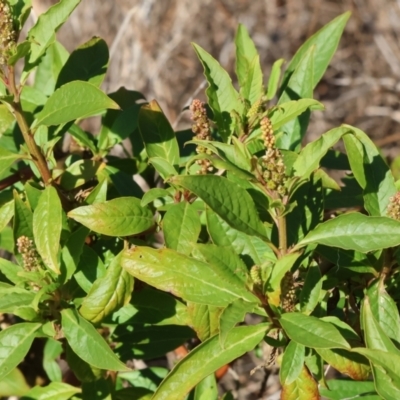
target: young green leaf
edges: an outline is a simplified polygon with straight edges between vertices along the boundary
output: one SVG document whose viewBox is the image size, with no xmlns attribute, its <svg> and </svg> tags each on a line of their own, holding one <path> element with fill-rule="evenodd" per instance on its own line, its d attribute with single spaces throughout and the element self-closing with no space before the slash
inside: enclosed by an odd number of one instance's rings
<svg viewBox="0 0 400 400">
<path fill-rule="evenodd" d="M 106 109 L 120 109 L 117 104 L 98 88 L 90 83 L 79 81 L 73 81 L 62 86 L 53 93 L 48 100 L 32 126 L 32 128 L 36 128 L 42 125 L 49 126 L 63 124 L 80 118 L 84 118 L 95 115 Z"/>
<path fill-rule="evenodd" d="M 141 233 L 152 227 L 154 223 L 151 210 L 147 207 L 141 207 L 139 199 L 132 197 L 121 197 L 102 203 L 97 203 L 92 205 L 79 207 L 69 212 L 68 216 L 74 219 L 95 232 L 110 236 L 127 236 Z"/>
<path fill-rule="evenodd" d="M 30 348 L 35 337 L 36 331 L 40 328 L 41 324 L 37 323 L 18 323 L 0 332 L 1 353 L 0 356 L 0 380 L 4 378 L 8 374 L 23 360 Z"/>
<path fill-rule="evenodd" d="M 340 126 L 342 127 L 335 128 L 325 133 L 318 139 L 306 145 L 301 151 L 293 166 L 295 173 L 295 175 L 304 178 L 308 178 L 312 172 L 319 168 L 321 159 L 327 154 L 331 147 L 335 145 L 343 136 L 352 132 L 348 127 Z"/>
<path fill-rule="evenodd" d="M 8 171 L 10 167 L 14 164 L 15 161 L 21 158 L 21 155 L 11 152 L 5 148 L 4 147 L 0 147 L 0 175 L 2 175 Z"/>
<path fill-rule="evenodd" d="M 211 265 L 186 256 L 169 249 L 160 249 L 158 250 L 142 246 L 144 247 L 136 247 L 123 251 L 121 259 L 121 263 L 122 267 L 135 277 L 161 290 L 170 292 L 177 296 L 189 301 L 218 306 L 225 306 L 238 298 L 242 298 L 250 302 L 254 302 L 254 297 L 243 285 L 239 285 L 235 276 L 228 271 L 215 270 Z"/>
<path fill-rule="evenodd" d="M 193 206 L 193 205 L 187 202 L 180 202 L 180 203 L 171 205 L 171 206 L 166 213 L 163 219 L 162 225 L 166 246 L 179 252 L 186 255 L 190 254 L 194 245 L 196 244 L 201 228 L 200 217 L 197 210 Z"/>
<path fill-rule="evenodd" d="M 320 224 L 303 239 L 298 244 L 296 247 L 300 248 L 312 243 L 322 244 L 327 246 L 343 248 L 343 249 L 354 250 L 365 253 L 384 248 L 394 247 L 400 245 L 400 222 L 386 217 L 371 217 L 358 213 L 354 212 L 348 213 L 327 221 Z"/>
<path fill-rule="evenodd" d="M 217 122 L 218 130 L 224 142 L 227 142 L 231 134 L 230 128 L 231 120 L 230 114 L 233 110 L 237 112 L 241 115 L 243 112 L 243 103 L 239 100 L 239 95 L 235 88 L 233 87 L 231 79 L 228 74 L 214 58 L 198 45 L 192 44 L 204 68 L 204 74 L 208 82 L 209 86 L 206 92 L 208 98 L 208 102 L 214 114 L 215 121 Z"/>
<path fill-rule="evenodd" d="M 35 386 L 20 399 L 23 400 L 68 400 L 74 395 L 81 392 L 81 389 L 62 382 L 53 382 L 46 386 Z"/>
<path fill-rule="evenodd" d="M 170 164 L 174 166 L 179 164 L 179 146 L 174 131 L 159 105 L 154 99 L 148 104 L 141 107 L 139 114 L 139 129 L 149 158 L 158 157 L 165 160 Z"/>
<path fill-rule="evenodd" d="M 337 17 L 323 27 L 306 41 L 298 50 L 288 65 L 284 75 L 282 86 L 281 90 L 285 90 L 289 80 L 303 58 L 305 53 L 312 47 L 315 46 L 315 60 L 312 80 L 314 87 L 316 86 L 324 74 L 337 47 L 345 26 L 350 16 L 350 12 L 347 12 Z"/>
<path fill-rule="evenodd" d="M 0 232 L 7 226 L 14 214 L 14 200 L 12 200 L 0 206 Z"/>
<path fill-rule="evenodd" d="M 228 335 L 232 330 L 238 323 L 243 322 L 246 314 L 252 312 L 257 303 L 252 304 L 241 299 L 237 299 L 232 303 L 227 306 L 223 311 L 220 316 L 219 323 L 219 332 L 220 344 L 222 348 L 224 348 L 226 339 Z"/>
<path fill-rule="evenodd" d="M 285 61 L 284 59 L 277 59 L 272 66 L 271 72 L 268 81 L 268 86 L 266 96 L 267 100 L 270 100 L 274 98 L 277 92 L 281 75 L 281 70 L 282 66 Z"/>
<path fill-rule="evenodd" d="M 63 346 L 61 342 L 50 338 L 47 340 L 43 350 L 43 368 L 51 381 L 60 382 L 62 381 L 62 372 L 60 366 L 56 360 L 63 352 Z"/>
<path fill-rule="evenodd" d="M 268 239 L 265 228 L 259 217 L 253 200 L 247 191 L 243 189 L 236 184 L 221 176 L 208 175 L 202 176 L 177 176 L 170 179 L 171 183 L 181 186 L 197 195 L 217 214 L 231 226 L 236 229 L 250 235 L 258 236 L 264 239 Z"/>
<path fill-rule="evenodd" d="M 230 362 L 239 357 L 248 351 L 252 350 L 264 337 L 267 326 L 265 323 L 253 326 L 243 326 L 235 328 L 228 334 L 225 343 L 225 349 L 220 346 L 218 336 L 215 336 L 204 342 L 193 350 L 175 366 L 168 376 L 164 380 L 153 395 L 153 400 L 168 400 L 172 398 L 179 400 L 183 400 L 188 392 L 207 376 L 215 371 L 222 366 Z"/>
<path fill-rule="evenodd" d="M 332 324 L 321 320 L 312 316 L 307 316 L 303 314 L 295 312 L 296 313 L 286 313 L 282 315 L 279 321 L 289 338 L 304 346 L 317 349 L 320 348 L 337 348 L 348 349 L 351 347 L 336 327 Z"/>
<path fill-rule="evenodd" d="M 368 297 L 365 298 L 368 304 L 368 306 L 364 303 L 365 312 L 369 306 L 370 308 L 370 312 L 388 337 L 400 344 L 400 323 L 399 312 L 396 304 L 392 297 L 387 292 L 383 280 L 379 279 L 374 283 L 369 286 L 367 293 Z"/>
<path fill-rule="evenodd" d="M 351 130 L 353 135 L 343 137 L 350 165 L 355 177 L 360 185 L 364 190 L 364 205 L 369 214 L 373 216 L 386 216 L 390 197 L 394 195 L 397 191 L 392 173 L 376 146 L 366 134 L 359 129 L 346 125 L 342 126 Z"/>
<path fill-rule="evenodd" d="M 19 396 L 23 396 L 27 392 L 29 391 L 30 387 L 27 382 L 23 374 L 19 368 L 15 368 L 2 379 L 0 381 L 0 392 L 3 397 Z"/>
<path fill-rule="evenodd" d="M 84 318 L 95 324 L 101 322 L 104 318 L 125 305 L 129 302 L 133 288 L 133 277 L 123 270 L 120 264 L 121 253 L 113 259 L 106 272 L 105 276 L 95 281 L 88 294 L 85 298 L 79 311 Z"/>
<path fill-rule="evenodd" d="M 312 98 L 314 85 L 313 82 L 313 76 L 315 49 L 314 47 L 310 47 L 291 75 L 289 80 L 280 97 L 278 102 L 278 106 L 292 100 L 298 100 L 302 98 Z M 277 139 L 277 147 L 290 150 L 296 150 L 300 148 L 301 141 L 305 134 L 309 121 L 310 113 L 309 111 L 288 122 L 280 129 L 285 133 Z"/>
<path fill-rule="evenodd" d="M 203 342 L 212 337 L 218 334 L 219 330 L 219 324 L 220 318 L 224 308 L 220 307 L 196 303 L 188 302 L 187 305 L 188 314 L 190 319 L 189 325 L 193 327 L 199 339 Z"/>
<path fill-rule="evenodd" d="M 305 348 L 303 345 L 299 344 L 294 341 L 290 341 L 284 352 L 281 364 L 280 373 L 280 381 L 283 386 L 289 385 L 295 381 L 300 375 L 304 366 L 305 356 Z"/>
<path fill-rule="evenodd" d="M 52 271 L 58 274 L 60 273 L 58 255 L 62 226 L 62 206 L 59 197 L 55 188 L 49 185 L 43 192 L 40 198 L 36 209 L 33 216 L 33 234 L 38 253 L 39 253 L 47 267 Z"/>
<path fill-rule="evenodd" d="M 31 41 L 31 52 L 28 58 L 30 64 L 34 63 L 45 53 L 47 48 L 54 42 L 56 32 L 64 23 L 75 8 L 80 2 L 80 0 L 63 0 L 51 7 L 44 13 L 40 15 L 35 25 L 30 30 L 28 34 L 28 40 Z"/>
<path fill-rule="evenodd" d="M 87 363 L 97 368 L 115 371 L 130 371 L 115 355 L 97 330 L 88 322 L 84 319 L 75 311 L 71 309 L 65 309 L 61 312 L 62 320 L 62 328 L 65 336 L 69 344 L 74 352 Z"/>
<path fill-rule="evenodd" d="M 205 378 L 199 383 L 196 386 L 194 394 L 194 400 L 218 400 L 218 388 L 215 376 L 214 374 L 210 374 L 209 376 Z"/>
<path fill-rule="evenodd" d="M 90 83 L 99 88 L 103 81 L 107 70 L 109 59 L 109 54 L 107 44 L 102 38 L 94 37 L 73 51 L 64 65 L 59 74 L 57 81 L 56 88 L 58 88 L 69 82 L 76 81 L 85 81 Z"/>
</svg>

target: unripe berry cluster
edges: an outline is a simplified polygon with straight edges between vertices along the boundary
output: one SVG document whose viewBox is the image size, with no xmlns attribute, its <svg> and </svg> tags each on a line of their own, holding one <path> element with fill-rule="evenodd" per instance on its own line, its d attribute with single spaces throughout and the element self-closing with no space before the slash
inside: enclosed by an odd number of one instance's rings
<svg viewBox="0 0 400 400">
<path fill-rule="evenodd" d="M 195 135 L 194 139 L 199 140 L 212 140 L 211 133 L 210 124 L 204 103 L 197 99 L 194 99 L 190 106 L 190 110 L 192 114 L 191 118 L 194 123 L 192 126 L 192 130 Z M 197 173 L 203 175 L 208 173 L 206 172 L 211 172 L 213 168 L 210 161 L 206 159 L 200 159 L 196 161 L 201 168 Z M 197 154 L 210 154 L 210 151 L 203 146 L 199 145 L 196 149 Z"/>
<path fill-rule="evenodd" d="M 389 204 L 387 208 L 387 215 L 392 218 L 396 220 L 400 220 L 400 192 L 397 192 L 394 196 L 390 197 L 389 202 Z"/>
<path fill-rule="evenodd" d="M 266 187 L 271 190 L 277 191 L 280 195 L 284 196 L 287 191 L 285 186 L 286 180 L 287 182 L 286 170 L 280 150 L 275 147 L 275 138 L 271 122 L 269 118 L 266 117 L 261 120 L 260 124 L 266 152 L 264 156 L 260 160 L 262 171 L 262 177 L 266 183 Z"/>
<path fill-rule="evenodd" d="M 281 282 L 281 303 L 282 309 L 286 312 L 290 312 L 294 311 L 295 306 L 296 302 L 296 293 L 293 279 L 293 275 L 289 270 L 285 275 Z"/>
<path fill-rule="evenodd" d="M 12 16 L 9 4 L 6 0 L 0 0 L 0 65 L 5 65 L 10 54 L 10 52 L 16 44 L 17 34 L 14 29 Z"/>
</svg>

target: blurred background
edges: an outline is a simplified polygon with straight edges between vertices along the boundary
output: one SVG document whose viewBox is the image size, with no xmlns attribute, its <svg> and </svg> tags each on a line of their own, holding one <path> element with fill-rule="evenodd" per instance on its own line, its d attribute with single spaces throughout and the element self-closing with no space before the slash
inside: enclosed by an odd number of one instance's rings
<svg viewBox="0 0 400 400">
<path fill-rule="evenodd" d="M 100 36 L 108 43 L 111 54 L 111 62 L 104 89 L 111 92 L 122 86 L 143 92 L 148 100 L 156 97 L 173 125 L 185 127 L 189 122 L 185 113 L 181 114 L 181 110 L 194 97 L 204 98 L 205 83 L 200 63 L 196 58 L 190 42 L 198 43 L 209 52 L 234 76 L 234 35 L 239 22 L 246 25 L 259 50 L 266 82 L 273 62 L 280 57 L 289 60 L 303 41 L 336 16 L 348 10 L 353 11 L 338 50 L 325 76 L 315 91 L 315 97 L 325 104 L 326 112 L 314 112 L 309 132 L 310 138 L 314 138 L 331 128 L 344 122 L 359 127 L 369 134 L 378 145 L 383 146 L 386 155 L 393 159 L 397 153 L 397 143 L 400 139 L 400 111 L 399 107 L 400 71 L 400 0 L 165 0 L 82 0 L 71 18 L 59 32 L 59 40 L 71 51 L 94 36 Z M 57 1 L 53 0 L 32 0 L 36 17 Z"/>
</svg>

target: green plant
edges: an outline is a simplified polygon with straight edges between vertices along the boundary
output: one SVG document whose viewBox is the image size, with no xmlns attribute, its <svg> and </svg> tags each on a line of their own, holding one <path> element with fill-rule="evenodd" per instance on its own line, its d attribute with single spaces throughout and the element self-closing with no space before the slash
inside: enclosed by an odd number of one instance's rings
<svg viewBox="0 0 400 400">
<path fill-rule="evenodd" d="M 123 88 L 108 95 L 99 90 L 109 63 L 107 45 L 96 37 L 69 54 L 55 38 L 55 33 L 78 4 L 80 0 L 62 0 L 42 15 L 23 41 L 16 41 L 30 10 L 30 0 L 0 0 L 1 49 L 0 126 L 0 247 L 14 258 L 0 258 L 0 310 L 5 328 L 0 333 L 0 395 L 22 395 L 26 399 L 58 398 L 145 399 L 218 399 L 214 371 L 265 342 L 274 348 L 265 363 L 279 362 L 283 399 L 318 399 L 320 394 L 333 399 L 370 394 L 369 398 L 399 399 L 400 387 L 400 329 L 398 309 L 398 247 L 400 243 L 400 200 L 391 171 L 366 133 L 344 124 L 302 147 L 311 111 L 324 107 L 311 97 L 335 51 L 349 14 L 337 17 L 303 44 L 282 74 L 283 59 L 274 64 L 265 90 L 258 53 L 245 28 L 240 25 L 236 37 L 236 73 L 240 88 L 239 93 L 220 64 L 201 47 L 194 45 L 208 81 L 208 105 L 196 100 L 191 104 L 193 130 L 174 132 L 156 101 L 146 102 L 142 94 Z M 130 367 L 130 359 L 155 359 L 189 341 L 193 348 L 169 373 L 163 369 L 151 369 L 153 379 Z M 28 354 L 35 354 L 45 371 L 48 385 L 30 389 L 18 366 Z M 82 129 L 79 122 L 92 115 L 101 115 L 102 127 L 96 136 Z M 62 383 L 62 373 L 56 360 L 61 356 L 81 384 Z M 352 380 L 325 380 L 325 365 L 331 366 Z M 325 169 L 351 171 L 339 186 Z M 131 178 L 139 173 L 151 188 L 145 193 Z M 262 322 L 250 326 L 243 322 L 247 314 L 257 315 Z M 109 153 L 117 144 L 124 150 L 120 158 Z M 331 149 L 341 139 L 347 154 Z M 72 140 L 68 152 L 61 151 L 67 136 Z M 17 78 L 15 66 L 21 60 L 22 72 Z M 35 345 L 45 347 L 37 356 Z"/>
</svg>

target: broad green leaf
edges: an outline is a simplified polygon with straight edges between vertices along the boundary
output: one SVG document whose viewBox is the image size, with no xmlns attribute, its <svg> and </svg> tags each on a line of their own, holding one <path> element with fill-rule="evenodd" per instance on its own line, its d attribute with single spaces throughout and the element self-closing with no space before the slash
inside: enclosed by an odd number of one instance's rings
<svg viewBox="0 0 400 400">
<path fill-rule="evenodd" d="M 107 44 L 102 38 L 94 37 L 87 42 L 75 49 L 71 54 L 61 70 L 58 77 L 56 87 L 58 88 L 69 82 L 78 80 L 88 82 L 100 88 L 100 86 L 104 79 L 107 70 L 109 59 L 109 54 Z"/>
<path fill-rule="evenodd" d="M 171 183 L 181 186 L 192 192 L 203 200 L 209 207 L 232 227 L 247 234 L 267 239 L 266 230 L 259 217 L 253 200 L 247 191 L 243 189 L 239 186 L 223 177 L 212 175 L 204 175 L 202 176 L 177 176 L 170 179 Z"/>
<path fill-rule="evenodd" d="M 114 146 L 130 136 L 130 141 L 131 139 L 133 156 L 139 158 L 144 145 L 137 130 L 139 119 L 139 113 L 142 106 L 141 101 L 146 100 L 140 92 L 134 91 L 121 87 L 115 92 L 109 94 L 109 97 L 113 100 L 120 106 L 121 110 L 107 110 L 102 119 L 102 126 L 98 138 L 98 147 L 103 150 L 111 149 Z"/>
<path fill-rule="evenodd" d="M 24 281 L 18 274 L 20 272 L 24 269 L 20 266 L 11 262 L 6 259 L 2 258 L 0 258 L 0 269 L 1 273 L 5 275 L 7 279 L 16 285 L 22 285 Z"/>
<path fill-rule="evenodd" d="M 281 70 L 282 66 L 285 61 L 284 59 L 277 59 L 272 66 L 271 72 L 268 81 L 268 86 L 266 96 L 267 100 L 270 100 L 274 98 L 277 92 L 281 75 Z"/>
<path fill-rule="evenodd" d="M 196 332 L 199 339 L 203 342 L 212 337 L 218 334 L 219 330 L 219 321 L 222 313 L 224 309 L 221 307 L 214 306 L 196 303 L 188 302 L 187 305 L 188 314 L 190 319 L 190 324 Z"/>
<path fill-rule="evenodd" d="M 314 110 L 323 110 L 324 106 L 318 101 L 313 99 L 304 98 L 297 100 L 290 101 L 280 104 L 272 109 L 270 117 L 271 122 L 274 130 L 278 130 L 282 126 L 304 112 L 311 107 Z"/>
<path fill-rule="evenodd" d="M 268 280 L 265 285 L 265 291 L 268 298 L 268 302 L 278 307 L 280 303 L 281 287 L 281 282 L 285 275 L 293 266 L 301 254 L 299 253 L 290 253 L 277 260 L 273 268 Z"/>
<path fill-rule="evenodd" d="M 351 347 L 336 327 L 332 324 L 321 320 L 315 317 L 295 312 L 293 313 L 286 313 L 282 315 L 279 321 L 289 338 L 304 346 L 317 349 L 322 348 L 322 349 L 327 348 L 327 349 L 336 348 L 348 349 Z"/>
<path fill-rule="evenodd" d="M 31 41 L 31 52 L 28 60 L 30 64 L 34 63 L 44 54 L 47 49 L 55 40 L 55 33 L 64 23 L 75 8 L 80 2 L 80 0 L 63 0 L 51 7 L 44 13 L 40 15 L 35 25 L 30 30 L 28 34 L 28 40 Z"/>
<path fill-rule="evenodd" d="M 240 93 L 243 98 L 249 100 L 251 104 L 258 102 L 261 98 L 263 94 L 263 76 L 259 57 L 258 55 L 253 58 L 252 62 L 248 65 L 247 70 L 247 78 L 244 86 L 241 86 Z"/>
<path fill-rule="evenodd" d="M 396 304 L 392 297 L 387 292 L 383 280 L 379 279 L 374 283 L 370 285 L 367 292 L 368 296 L 367 300 L 370 308 L 370 312 L 389 338 L 400 344 L 400 321 L 398 309 Z M 368 307 L 364 306 L 365 310 Z"/>
<path fill-rule="evenodd" d="M 96 185 L 85 200 L 85 202 L 89 205 L 106 202 L 107 198 L 108 183 L 106 178 L 101 178 L 97 186 Z"/>
<path fill-rule="evenodd" d="M 41 324 L 35 323 L 17 323 L 0 332 L 0 341 L 1 345 L 0 352 L 0 381 L 13 370 L 24 358 L 28 352 L 35 337 L 36 331 L 40 328 Z"/>
<path fill-rule="evenodd" d="M 60 42 L 56 41 L 47 48 L 46 53 L 42 56 L 35 73 L 35 77 L 34 88 L 49 96 L 54 92 L 59 74 L 62 68 L 66 62 L 69 56 L 68 52 Z"/>
<path fill-rule="evenodd" d="M 337 47 L 344 28 L 350 16 L 350 12 L 347 12 L 337 17 L 323 27 L 306 41 L 298 50 L 288 65 L 283 78 L 282 90 L 285 89 L 291 76 L 303 58 L 305 53 L 312 47 L 315 46 L 316 50 L 312 82 L 315 87 L 323 76 Z"/>
<path fill-rule="evenodd" d="M 35 294 L 31 292 L 22 293 L 18 292 L 13 293 L 9 293 L 0 297 L 0 313 L 11 313 L 16 314 L 19 308 L 29 307 L 34 300 Z"/>
<path fill-rule="evenodd" d="M 163 159 L 173 166 L 178 165 L 179 163 L 179 149 L 177 140 L 174 131 L 159 105 L 154 99 L 147 105 L 141 107 L 139 114 L 139 129 L 149 158 L 158 157 Z"/>
<path fill-rule="evenodd" d="M 280 97 L 278 102 L 278 106 L 292 100 L 298 100 L 304 98 L 312 98 L 314 85 L 313 83 L 315 54 L 315 47 L 310 47 L 291 75 L 289 80 Z M 283 135 L 277 138 L 277 147 L 290 150 L 295 150 L 299 149 L 303 137 L 304 137 L 308 124 L 310 116 L 310 112 L 309 111 L 283 125 L 281 129 L 284 133 Z"/>
<path fill-rule="evenodd" d="M 349 128 L 342 126 L 341 127 L 335 128 L 325 133 L 318 139 L 310 143 L 303 148 L 300 153 L 293 166 L 295 173 L 295 175 L 304 178 L 308 178 L 312 172 L 319 168 L 321 159 L 325 156 L 332 146 L 333 146 L 345 135 L 352 132 Z"/>
<path fill-rule="evenodd" d="M 371 371 L 369 364 L 367 359 L 360 355 L 343 349 L 316 349 L 317 353 L 331 366 L 341 373 L 347 375 L 352 379 L 362 381 L 367 380 L 370 375 Z"/>
<path fill-rule="evenodd" d="M 39 184 L 32 182 L 28 181 L 24 186 L 27 202 L 29 206 L 29 208 L 33 211 L 35 210 L 39 202 L 40 197 L 42 193 L 43 189 Z"/>
<path fill-rule="evenodd" d="M 308 370 L 304 365 L 297 379 L 290 384 L 286 384 L 282 386 L 281 396 L 280 399 L 283 400 L 319 400 L 320 398 L 318 389 L 318 385 Z"/>
<path fill-rule="evenodd" d="M 390 197 L 394 195 L 397 191 L 391 171 L 375 145 L 367 135 L 359 129 L 347 125 L 343 125 L 352 131 L 353 135 L 344 137 L 344 141 L 350 165 L 355 177 L 360 185 L 364 190 L 364 205 L 369 214 L 373 216 L 386 216 Z"/>
<path fill-rule="evenodd" d="M 148 160 L 150 164 L 152 164 L 155 169 L 160 175 L 164 180 L 165 180 L 171 176 L 173 176 L 177 175 L 177 171 L 172 164 L 171 165 L 168 161 L 163 158 L 159 157 L 153 157 Z"/>
<path fill-rule="evenodd" d="M 169 249 L 160 249 L 158 250 L 146 247 L 134 247 L 122 253 L 121 263 L 122 267 L 135 277 L 161 290 L 169 292 L 188 301 L 218 306 L 225 306 L 238 298 L 242 298 L 249 302 L 253 302 L 254 296 L 243 287 L 238 286 L 236 278 L 234 275 L 228 272 L 216 270 L 210 265 L 192 258 L 186 256 Z"/>
<path fill-rule="evenodd" d="M 320 224 L 302 240 L 298 245 L 299 248 L 312 243 L 322 244 L 327 246 L 343 248 L 343 249 L 354 250 L 365 253 L 384 248 L 394 247 L 400 244 L 400 222 L 386 217 L 371 217 L 358 213 L 353 212 L 336 217 Z"/>
<path fill-rule="evenodd" d="M 0 104 L 0 136 L 2 136 L 8 129 L 13 122 L 14 122 L 15 118 L 6 105 L 2 104 Z M 0 150 L 4 152 L 4 149 Z"/>
<path fill-rule="evenodd" d="M 23 400 L 68 400 L 74 395 L 81 392 L 81 389 L 62 382 L 53 382 L 46 386 L 35 386 L 20 399 Z"/>
<path fill-rule="evenodd" d="M 259 237 L 247 235 L 231 227 L 221 218 L 209 208 L 207 207 L 206 211 L 207 229 L 213 243 L 221 248 L 224 247 L 231 251 L 232 251 L 239 255 L 247 262 L 250 257 L 249 264 L 254 265 L 254 264 L 261 265 L 266 259 L 275 260 L 276 258 L 270 247 L 262 240 Z"/>
<path fill-rule="evenodd" d="M 144 195 L 141 200 L 141 206 L 145 206 L 160 198 L 167 197 L 172 197 L 172 194 L 167 189 L 159 188 L 151 188 L 151 189 L 147 191 Z"/>
<path fill-rule="evenodd" d="M 80 159 L 69 166 L 62 174 L 60 180 L 60 185 L 65 191 L 70 191 L 83 185 L 87 182 L 93 180 L 100 169 L 104 167 L 104 163 L 100 161 L 96 161 L 89 159 Z"/>
<path fill-rule="evenodd" d="M 118 105 L 104 93 L 93 84 L 81 81 L 74 81 L 64 85 L 55 91 L 50 97 L 42 110 L 37 116 L 32 128 L 36 128 L 41 125 L 50 126 L 63 124 L 80 118 L 84 118 L 95 115 L 108 108 L 115 109 L 119 109 Z"/>
<path fill-rule="evenodd" d="M 102 203 L 97 203 L 92 205 L 79 207 L 69 212 L 68 216 L 74 219 L 95 232 L 110 236 L 127 236 L 141 233 L 152 227 L 154 223 L 151 210 L 147 207 L 141 207 L 139 199 L 132 197 L 121 197 Z"/>
<path fill-rule="evenodd" d="M 219 332 L 220 344 L 222 348 L 224 348 L 226 339 L 229 333 L 238 323 L 243 322 L 246 314 L 252 312 L 257 303 L 252 304 L 241 299 L 237 299 L 237 300 L 227 306 L 223 311 L 220 316 L 219 323 Z"/>
<path fill-rule="evenodd" d="M 240 23 L 235 36 L 236 58 L 235 70 L 240 86 L 244 87 L 246 83 L 248 78 L 247 74 L 248 74 L 250 65 L 258 54 L 257 50 L 253 41 L 251 38 L 247 29 L 244 25 Z M 257 98 L 252 101 L 258 100 L 261 95 L 261 92 Z M 249 100 L 246 96 L 245 98 Z"/>
<path fill-rule="evenodd" d="M 96 252 L 90 246 L 84 245 L 82 249 L 82 253 L 80 254 L 79 261 L 73 276 L 80 287 L 87 293 L 89 292 L 92 286 L 96 280 L 104 276 L 106 272 L 106 269 L 102 260 Z"/>
<path fill-rule="evenodd" d="M 133 288 L 133 278 L 120 266 L 120 259 L 121 253 L 113 259 L 106 272 L 105 276 L 95 281 L 88 294 L 85 298 L 79 311 L 84 318 L 95 324 L 101 322 L 104 318 L 125 305 L 129 302 Z"/>
<path fill-rule="evenodd" d="M 279 375 L 282 386 L 289 385 L 295 381 L 300 375 L 304 366 L 305 356 L 305 348 L 303 345 L 299 344 L 294 341 L 290 341 L 283 354 Z"/>
<path fill-rule="evenodd" d="M 194 400 L 218 400 L 218 388 L 215 376 L 214 374 L 210 374 L 209 376 L 205 378 L 198 384 L 196 386 L 194 394 Z"/>
<path fill-rule="evenodd" d="M 121 324 L 127 324 L 131 321 L 133 325 L 143 325 L 147 324 L 158 325 L 190 325 L 189 316 L 187 306 L 170 294 L 158 290 L 146 285 L 140 290 L 135 290 L 132 294 L 130 304 L 119 311 L 113 314 L 113 320 L 117 321 Z M 129 307 L 133 311 L 128 317 L 128 321 L 124 322 L 124 314 Z"/>
<path fill-rule="evenodd" d="M 29 391 L 30 387 L 26 381 L 24 376 L 22 372 L 17 368 L 15 368 L 0 381 L 0 396 L 5 397 L 18 396 L 22 396 Z"/>
<path fill-rule="evenodd" d="M 260 324 L 255 326 L 243 326 L 235 328 L 228 334 L 225 343 L 225 348 L 221 348 L 218 336 L 215 336 L 204 342 L 193 350 L 173 368 L 169 375 L 165 378 L 153 396 L 152 400 L 169 400 L 173 398 L 177 400 L 183 400 L 188 392 L 207 376 L 215 371 L 222 366 L 234 360 L 252 349 L 261 341 L 265 334 L 268 324 Z"/>
<path fill-rule="evenodd" d="M 307 272 L 303 287 L 300 294 L 300 305 L 302 313 L 307 315 L 311 314 L 317 305 L 320 299 L 322 288 L 322 277 L 321 272 L 318 265 L 310 266 Z"/>
<path fill-rule="evenodd" d="M 14 214 L 14 200 L 12 200 L 0 206 L 0 232 L 7 226 Z"/>
<path fill-rule="evenodd" d="M 64 351 L 62 343 L 49 337 L 47 340 L 43 350 L 43 368 L 51 381 L 60 382 L 62 381 L 62 372 L 60 366 L 56 360 Z"/>
<path fill-rule="evenodd" d="M 83 147 L 87 147 L 89 149 L 94 153 L 92 154 L 96 154 L 99 152 L 98 151 L 94 142 L 94 136 L 89 133 L 85 131 L 77 125 L 73 123 L 73 125 L 69 127 L 68 131 L 74 138 L 77 142 L 79 144 Z"/>
<path fill-rule="evenodd" d="M 197 244 L 195 248 L 196 250 L 195 256 L 201 260 L 206 262 L 214 267 L 218 271 L 230 273 L 236 276 L 237 284 L 241 286 L 247 285 L 246 284 L 249 274 L 246 266 L 240 257 L 229 249 L 210 244 Z M 199 254 L 202 257 L 198 257 Z"/>
<path fill-rule="evenodd" d="M 179 325 L 150 325 L 134 325 L 132 331 L 129 326 L 126 330 L 124 325 L 120 325 L 114 330 L 112 338 L 113 342 L 116 343 L 115 351 L 123 361 L 128 361 L 132 359 L 142 359 L 149 360 L 161 357 L 167 353 L 176 349 L 191 339 L 195 337 L 194 331 L 190 327 Z"/>
<path fill-rule="evenodd" d="M 14 21 L 14 27 L 17 31 L 21 31 L 24 25 L 30 14 L 32 6 L 32 1 L 30 0 L 9 0 L 8 3 L 11 7 L 11 11 Z"/>
<path fill-rule="evenodd" d="M 115 355 L 97 330 L 88 322 L 84 319 L 75 311 L 71 309 L 65 309 L 61 312 L 62 320 L 62 329 L 69 344 L 74 352 L 87 363 L 97 368 L 115 371 L 127 371 L 129 370 Z"/>
<path fill-rule="evenodd" d="M 345 379 L 331 379 L 327 382 L 330 390 L 326 388 L 320 387 L 320 394 L 328 399 L 333 400 L 337 400 L 357 398 L 368 400 L 380 400 L 381 398 L 379 396 L 371 394 L 375 392 L 374 383 L 370 381 L 362 382 L 356 382 L 351 380 Z"/>
<path fill-rule="evenodd" d="M 390 382 L 390 385 L 393 389 L 393 393 L 399 393 L 400 387 L 400 355 L 391 353 L 386 351 L 370 349 L 366 348 L 355 348 L 351 350 L 364 356 L 369 359 L 372 365 L 379 368 L 387 377 Z M 376 386 L 378 393 L 382 395 L 379 389 L 379 383 L 376 381 Z M 379 376 L 375 376 L 375 380 L 379 379 Z"/>
<path fill-rule="evenodd" d="M 204 74 L 209 85 L 206 91 L 209 105 L 213 111 L 214 117 L 218 127 L 218 131 L 224 142 L 227 142 L 231 134 L 230 130 L 231 118 L 230 113 L 234 110 L 241 115 L 243 112 L 243 105 L 235 88 L 233 87 L 231 79 L 228 74 L 214 58 L 198 45 L 192 44 L 204 68 Z"/>
<path fill-rule="evenodd" d="M 166 247 L 173 249 L 183 254 L 188 255 L 191 253 L 193 247 L 196 243 L 201 230 L 200 216 L 194 206 L 188 202 L 182 202 L 170 206 L 163 219 L 162 225 Z"/>
<path fill-rule="evenodd" d="M 61 252 L 61 269 L 62 281 L 66 281 L 70 279 L 75 272 L 78 266 L 79 262 L 83 249 L 85 241 L 89 233 L 89 229 L 85 227 L 79 227 L 76 231 L 71 234 Z"/>
<path fill-rule="evenodd" d="M 167 375 L 169 371 L 167 368 L 159 367 L 149 367 L 141 369 L 137 369 L 130 372 L 124 372 L 119 374 L 119 376 L 122 380 L 127 382 L 136 387 L 145 388 L 149 390 L 153 393 L 157 388 L 161 382 Z M 128 400 L 132 400 L 130 397 Z M 136 399 L 136 397 L 133 398 Z"/>
<path fill-rule="evenodd" d="M 39 253 L 47 267 L 52 271 L 58 274 L 60 273 L 58 256 L 62 226 L 62 206 L 57 192 L 55 188 L 49 185 L 43 192 L 40 198 L 36 209 L 33 216 L 33 230 L 34 238 L 38 253 Z"/>
<path fill-rule="evenodd" d="M 2 175 L 7 172 L 12 165 L 17 160 L 21 158 L 21 155 L 14 153 L 10 152 L 10 151 L 3 147 L 0 147 L 0 175 Z"/>
</svg>

